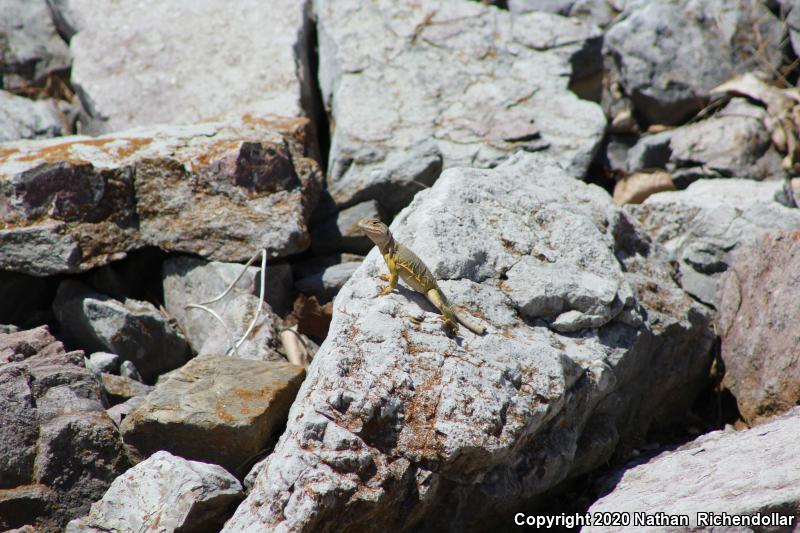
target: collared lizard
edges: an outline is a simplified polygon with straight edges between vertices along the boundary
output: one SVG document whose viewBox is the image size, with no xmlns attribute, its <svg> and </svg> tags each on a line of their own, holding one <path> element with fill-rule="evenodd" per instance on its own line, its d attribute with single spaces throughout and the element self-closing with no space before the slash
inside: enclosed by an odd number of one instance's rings
<svg viewBox="0 0 800 533">
<path fill-rule="evenodd" d="M 417 255 L 405 246 L 395 241 L 388 227 L 378 219 L 368 218 L 359 221 L 358 226 L 378 247 L 389 269 L 389 285 L 383 288 L 381 294 L 391 293 L 397 286 L 399 276 L 416 291 L 426 296 L 429 301 L 441 312 L 447 325 L 454 331 L 458 331 L 458 321 L 477 335 L 482 335 L 485 331 L 485 327 L 450 305 L 444 294 L 438 286 L 436 279 L 427 267 Z"/>
</svg>

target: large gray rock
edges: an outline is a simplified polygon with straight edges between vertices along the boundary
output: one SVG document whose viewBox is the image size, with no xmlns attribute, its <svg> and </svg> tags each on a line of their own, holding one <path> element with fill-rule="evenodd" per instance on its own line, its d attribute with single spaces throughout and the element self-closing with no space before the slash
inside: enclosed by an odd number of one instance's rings
<svg viewBox="0 0 800 533">
<path fill-rule="evenodd" d="M 118 355 L 121 361 L 132 361 L 147 382 L 154 382 L 158 375 L 181 366 L 188 360 L 189 348 L 184 338 L 150 302 L 127 299 L 121 303 L 96 292 L 79 282 L 69 279 L 60 284 L 53 306 L 54 311 L 62 327 L 63 333 L 76 345 L 91 351 L 110 351 Z"/>
<path fill-rule="evenodd" d="M 508 9 L 513 13 L 528 13 L 536 11 L 544 11 L 565 16 L 576 17 L 588 22 L 604 27 L 611 23 L 627 2 L 623 0 L 507 0 Z"/>
<path fill-rule="evenodd" d="M 0 90 L 0 143 L 22 139 L 31 139 L 64 135 L 67 130 L 65 122 L 65 118 L 53 100 L 42 100 L 36 101 L 15 95 L 6 91 Z"/>
<path fill-rule="evenodd" d="M 308 40 L 310 36 L 306 2 L 283 0 L 271 2 L 266 10 L 259 0 L 244 0 L 233 5 L 224 0 L 200 0 L 189 5 L 153 0 L 123 3 L 112 0 L 69 0 L 61 9 L 75 21 L 78 32 L 69 43 L 73 59 L 72 82 L 82 99 L 87 114 L 84 118 L 84 132 L 95 134 L 121 130 L 136 126 L 167 123 L 192 123 L 247 113 L 300 117 L 308 112 L 310 84 Z"/>
<path fill-rule="evenodd" d="M 419 191 L 430 185 L 444 168 L 460 165 L 491 168 L 517 150 L 548 150 L 578 175 L 584 174 L 603 135 L 606 120 L 597 104 L 579 99 L 567 88 L 571 77 L 587 76 L 602 69 L 599 51 L 601 34 L 595 29 L 576 20 L 545 13 L 516 15 L 477 3 L 458 0 L 427 0 L 410 4 L 381 0 L 364 3 L 358 0 L 316 0 L 313 5 L 318 27 L 320 62 L 319 79 L 323 100 L 334 124 L 328 177 L 329 191 L 337 204 L 346 206 L 375 198 L 389 214 L 397 212 Z"/>
<path fill-rule="evenodd" d="M 91 503 L 100 498 L 114 478 L 125 470 L 128 465 L 116 427 L 104 411 L 100 387 L 91 372 L 82 366 L 83 352 L 65 352 L 63 345 L 50 335 L 45 326 L 36 329 L 0 335 L 0 529 L 4 530 L 29 524 L 41 531 L 61 531 L 68 520 L 86 513 Z"/>
<path fill-rule="evenodd" d="M 479 337 L 462 328 L 461 336 L 447 336 L 437 312 L 419 295 L 402 286 L 390 296 L 378 296 L 386 266 L 375 249 L 337 296 L 331 329 L 290 412 L 287 427 L 249 495 L 225 527 L 224 532 L 377 530 L 486 530 L 490 524 L 509 523 L 521 505 L 535 505 L 538 497 L 569 477 L 590 471 L 645 434 L 649 427 L 684 409 L 707 375 L 712 337 L 705 311 L 676 286 L 658 245 L 651 244 L 602 189 L 573 180 L 552 159 L 528 154 L 490 170 L 450 169 L 394 220 L 394 235 L 425 260 L 449 298 L 487 326 L 487 334 Z M 584 328 L 564 334 L 554 330 Z"/>
<path fill-rule="evenodd" d="M 800 408 L 786 415 L 745 431 L 716 431 L 703 436 L 673 451 L 665 452 L 644 464 L 619 471 L 610 479 L 614 489 L 591 506 L 587 513 L 596 517 L 600 513 L 630 518 L 630 527 L 611 527 L 599 525 L 581 528 L 582 533 L 641 532 L 659 533 L 692 531 L 707 532 L 796 531 L 800 517 L 800 457 L 797 453 L 797 435 L 800 430 Z M 732 518 L 760 515 L 778 521 L 770 524 L 746 523 L 732 524 L 714 523 L 709 520 L 724 520 L 723 513 Z M 636 515 L 658 520 L 660 514 L 670 516 L 685 515 L 685 525 L 670 526 L 668 522 L 634 523 Z"/>
<path fill-rule="evenodd" d="M 775 194 L 782 189 L 782 182 L 758 182 L 740 179 L 694 181 L 686 190 L 653 194 L 641 205 L 626 206 L 626 210 L 637 218 L 656 241 L 664 245 L 678 264 L 681 287 L 706 304 L 716 305 L 717 286 L 720 275 L 730 266 L 732 253 L 740 246 L 749 244 L 768 230 L 788 229 L 800 229 L 800 210 L 788 208 L 775 201 Z"/>
<path fill-rule="evenodd" d="M 260 268 L 249 267 L 230 293 L 217 302 L 206 305 L 226 323 L 221 323 L 205 310 L 187 307 L 188 304 L 200 304 L 218 297 L 242 273 L 243 265 L 231 263 L 212 262 L 190 257 L 177 257 L 166 260 L 162 269 L 164 299 L 166 310 L 175 320 L 185 334 L 194 351 L 201 355 L 223 355 L 230 354 L 240 358 L 263 360 L 283 360 L 277 351 L 279 341 L 277 333 L 282 323 L 267 303 L 263 305 L 260 316 L 251 334 L 232 352 L 233 348 L 248 329 L 255 315 L 259 304 Z M 271 268 L 267 266 L 266 281 L 268 287 L 272 285 Z"/>
<path fill-rule="evenodd" d="M 305 157 L 307 120 L 258 120 L 252 117 L 238 121 L 145 129 L 96 138 L 76 136 L 54 140 L 22 141 L 0 145 L 0 246 L 0 269 L 43 275 L 82 271 L 124 257 L 126 252 L 150 245 L 169 251 L 183 251 L 225 261 L 246 261 L 261 247 L 268 248 L 272 257 L 298 253 L 308 246 L 307 218 L 316 201 L 322 181 L 316 163 Z"/>
<path fill-rule="evenodd" d="M 287 413 L 304 377 L 303 369 L 285 362 L 272 361 L 266 362 L 222 356 L 199 356 L 172 373 L 147 396 L 145 401 L 121 422 L 120 429 L 124 441 L 143 457 L 162 449 L 185 458 L 218 464 L 232 472 L 263 449 L 285 421 Z"/>
<path fill-rule="evenodd" d="M 58 34 L 52 20 L 46 0 L 0 0 L 0 41 L 0 87 L 7 89 L 18 89 L 26 87 L 35 82 L 43 81 L 45 77 L 55 71 L 68 69 L 69 64 L 67 46 Z"/>
<path fill-rule="evenodd" d="M 781 157 L 772 146 L 770 132 L 767 127 L 768 115 L 764 108 L 749 103 L 743 98 L 734 98 L 728 105 L 712 118 L 678 128 L 670 132 L 670 167 L 673 171 L 673 179 L 678 183 L 688 184 L 698 179 L 707 178 L 734 177 L 760 180 L 768 178 L 782 179 Z"/>
<path fill-rule="evenodd" d="M 159 451 L 115 480 L 101 500 L 92 505 L 90 515 L 71 521 L 66 529 L 67 533 L 96 533 L 114 531 L 137 531 L 154 530 L 165 533 L 186 532 L 210 533 L 217 531 L 234 505 L 243 498 L 242 487 L 236 478 L 217 465 L 185 460 L 164 451 Z"/>
<path fill-rule="evenodd" d="M 721 356 L 725 370 L 723 383 L 735 396 L 739 410 L 745 421 L 752 422 L 787 410 L 800 403 L 800 361 L 797 356 L 796 328 L 800 320 L 800 307 L 794 290 L 800 280 L 800 231 L 766 233 L 750 246 L 737 250 L 730 268 L 720 280 L 719 332 L 721 339 Z"/>
<path fill-rule="evenodd" d="M 614 59 L 621 84 L 636 106 L 636 111 L 649 123 L 680 124 L 703 107 L 712 88 L 738 74 L 761 68 L 772 72 L 781 65 L 783 29 L 782 23 L 761 1 L 719 0 L 638 0 L 627 2 L 622 17 L 606 32 L 604 47 Z"/>
</svg>

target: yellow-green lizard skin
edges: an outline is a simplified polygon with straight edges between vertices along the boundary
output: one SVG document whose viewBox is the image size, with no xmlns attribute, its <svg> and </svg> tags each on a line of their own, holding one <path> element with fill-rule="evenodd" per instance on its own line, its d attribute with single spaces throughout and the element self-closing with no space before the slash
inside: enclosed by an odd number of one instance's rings
<svg viewBox="0 0 800 533">
<path fill-rule="evenodd" d="M 436 279 L 427 267 L 417 255 L 405 246 L 395 241 L 388 227 L 378 219 L 370 218 L 361 220 L 358 224 L 359 228 L 377 245 L 389 269 L 389 285 L 383 288 L 382 294 L 388 294 L 396 288 L 398 281 L 398 277 L 402 278 L 412 289 L 424 295 L 443 315 L 447 325 L 457 332 L 459 322 L 476 334 L 481 335 L 485 332 L 485 327 L 451 306 L 444 294 L 438 286 Z"/>
</svg>

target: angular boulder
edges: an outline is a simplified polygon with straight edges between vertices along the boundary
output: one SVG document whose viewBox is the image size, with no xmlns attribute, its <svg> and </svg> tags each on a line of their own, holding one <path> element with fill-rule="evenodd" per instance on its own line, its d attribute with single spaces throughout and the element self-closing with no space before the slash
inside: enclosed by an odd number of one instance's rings
<svg viewBox="0 0 800 533">
<path fill-rule="evenodd" d="M 517 150 L 556 153 L 577 176 L 585 172 L 604 133 L 605 119 L 599 105 L 580 99 L 568 89 L 570 78 L 581 78 L 603 70 L 600 55 L 601 35 L 598 30 L 577 20 L 546 13 L 512 14 L 480 3 L 457 0 L 427 0 L 410 4 L 384 0 L 365 5 L 357 0 L 317 0 L 313 2 L 319 41 L 319 82 L 323 100 L 333 125 L 328 176 L 329 191 L 340 208 L 375 198 L 389 215 L 401 210 L 415 194 L 435 181 L 443 168 L 455 166 L 493 167 Z"/>
<path fill-rule="evenodd" d="M 800 284 L 800 226 L 794 231 L 765 233 L 749 246 L 740 248 L 734 255 L 729 269 L 723 275 L 720 281 L 718 325 L 721 342 L 721 356 L 725 370 L 723 385 L 733 393 L 742 417 L 749 423 L 783 412 L 800 403 L 800 361 L 797 356 L 797 328 L 800 321 L 800 308 L 795 290 Z"/>
<path fill-rule="evenodd" d="M 53 100 L 45 100 L 35 101 L 0 90 L 0 143 L 22 139 L 31 139 L 64 135 L 67 130 L 66 119 Z"/>
<path fill-rule="evenodd" d="M 249 113 L 261 115 L 270 114 L 299 118 L 309 113 L 310 100 L 309 41 L 311 34 L 305 1 L 283 0 L 271 2 L 267 10 L 258 0 L 244 0 L 233 5 L 223 0 L 194 1 L 191 6 L 153 0 L 120 3 L 113 0 L 69 0 L 56 3 L 56 10 L 67 14 L 75 22 L 77 33 L 70 41 L 70 51 L 73 58 L 72 79 L 84 105 L 84 132 L 96 134 L 155 124 L 172 123 L 193 123 Z"/>
<path fill-rule="evenodd" d="M 641 205 L 629 205 L 624 208 L 640 221 L 656 242 L 664 245 L 678 265 L 681 286 L 700 301 L 715 306 L 719 276 L 730 266 L 732 252 L 741 246 L 749 244 L 769 230 L 794 229 L 800 228 L 800 209 L 788 208 L 775 200 L 775 196 L 782 188 L 782 183 L 777 181 L 763 182 L 741 179 L 696 180 L 686 190 L 660 193 L 649 196 Z"/>
<path fill-rule="evenodd" d="M 781 157 L 772 145 L 769 129 L 766 124 L 769 120 L 767 111 L 762 107 L 748 103 L 744 98 L 735 98 L 714 117 L 675 129 L 670 132 L 670 158 L 669 163 L 675 182 L 686 184 L 701 178 L 724 178 L 733 177 L 760 180 L 769 178 L 782 179 Z"/>
<path fill-rule="evenodd" d="M 272 257 L 297 253 L 308 247 L 307 217 L 316 202 L 322 179 L 315 162 L 305 157 L 307 119 L 271 121 L 248 115 L 238 121 L 145 129 L 96 138 L 75 136 L 53 140 L 21 141 L 0 146 L 0 269 L 39 275 L 79 272 L 125 257 L 126 252 L 150 245 L 166 251 L 182 251 L 225 261 L 246 261 L 260 248 L 268 248 Z"/>
<path fill-rule="evenodd" d="M 124 441 L 144 458 L 162 449 L 185 458 L 217 464 L 234 473 L 249 459 L 261 451 L 283 424 L 290 406 L 304 377 L 303 369 L 285 362 L 248 360 L 223 356 L 199 356 L 172 373 L 147 396 L 145 401 L 122 421 L 120 428 Z"/>
<path fill-rule="evenodd" d="M 699 2 L 694 0 L 638 0 L 626 2 L 623 14 L 605 33 L 604 50 L 613 58 L 621 85 L 647 123 L 681 124 L 705 106 L 711 89 L 738 74 L 761 68 L 777 69 L 782 61 L 783 24 L 767 7 L 765 3 L 736 0 L 711 0 Z"/>
<path fill-rule="evenodd" d="M 186 307 L 190 304 L 200 304 L 218 297 L 243 272 L 243 265 L 230 263 L 212 262 L 190 257 L 177 257 L 166 260 L 162 269 L 165 307 L 186 335 L 195 352 L 201 355 L 231 355 L 241 358 L 263 360 L 284 360 L 277 352 L 280 320 L 272 311 L 271 306 L 265 303 L 251 333 L 234 351 L 234 347 L 248 329 L 254 318 L 259 304 L 260 280 L 260 268 L 249 266 L 231 292 L 219 301 L 207 304 L 222 320 L 223 324 L 204 309 Z M 267 267 L 266 286 L 274 286 L 272 267 Z"/>
<path fill-rule="evenodd" d="M 159 451 L 114 480 L 103 498 L 93 505 L 88 516 L 73 520 L 66 528 L 66 533 L 98 533 L 112 531 L 138 531 L 157 530 L 165 533 L 182 532 L 212 533 L 218 531 L 233 506 L 243 498 L 242 488 L 237 479 L 220 467 L 216 465 L 187 460 L 164 451 Z"/>
<path fill-rule="evenodd" d="M 62 327 L 64 334 L 76 345 L 91 351 L 107 350 L 117 354 L 121 361 L 131 361 L 147 382 L 153 383 L 158 375 L 181 366 L 189 359 L 189 348 L 184 338 L 151 303 L 129 299 L 119 302 L 94 291 L 78 281 L 67 279 L 61 283 L 53 305 L 54 312 Z"/>
<path fill-rule="evenodd" d="M 3 0 L 0 12 L 0 34 L 3 38 L 0 42 L 0 87 L 10 90 L 26 88 L 35 82 L 42 82 L 49 74 L 69 68 L 69 53 L 66 45 L 57 32 L 46 0 Z"/>
<path fill-rule="evenodd" d="M 101 388 L 92 373 L 83 366 L 83 352 L 65 352 L 63 345 L 50 335 L 46 327 L 0 335 L 0 470 L 0 529 L 5 530 L 29 524 L 43 531 L 60 531 L 69 520 L 86 513 L 91 503 L 100 498 L 115 477 L 127 468 L 128 464 L 117 429 L 104 410 Z"/>
<path fill-rule="evenodd" d="M 586 533 L 655 532 L 782 531 L 797 531 L 800 515 L 800 457 L 797 453 L 797 435 L 800 430 L 800 409 L 794 409 L 791 413 L 746 431 L 716 431 L 705 435 L 672 451 L 665 452 L 645 463 L 622 470 L 613 475 L 607 484 L 613 489 L 589 508 L 588 513 L 595 517 L 606 513 L 631 519 L 628 527 L 597 525 L 580 529 Z M 657 522 L 669 516 L 684 516 L 687 524 L 670 526 L 668 522 Z M 739 518 L 749 519 L 750 523 L 730 523 Z M 649 518 L 651 522 L 634 522 L 638 516 L 641 521 Z M 771 523 L 754 522 L 767 518 Z"/>
<path fill-rule="evenodd" d="M 336 298 L 330 330 L 291 409 L 286 430 L 255 481 L 252 491 L 225 527 L 225 532 L 366 530 L 487 530 L 491 524 L 509 523 L 521 505 L 535 505 L 539 497 L 563 481 L 597 467 L 655 426 L 683 411 L 704 382 L 710 365 L 711 334 L 708 313 L 675 285 L 664 252 L 615 206 L 605 191 L 572 178 L 552 159 L 528 154 L 511 160 L 492 170 L 448 169 L 432 188 L 420 194 L 393 222 L 394 235 L 426 261 L 450 300 L 487 327 L 486 335 L 477 336 L 462 327 L 459 336 L 447 336 L 439 315 L 425 299 L 401 284 L 391 295 L 378 296 L 386 268 L 378 251 L 374 249 Z"/>
</svg>

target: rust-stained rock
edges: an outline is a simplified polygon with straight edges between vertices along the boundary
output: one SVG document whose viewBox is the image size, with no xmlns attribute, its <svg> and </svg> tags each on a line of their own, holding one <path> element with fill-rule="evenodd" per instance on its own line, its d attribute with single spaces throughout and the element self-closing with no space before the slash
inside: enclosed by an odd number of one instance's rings
<svg viewBox="0 0 800 533">
<path fill-rule="evenodd" d="M 719 296 L 719 333 L 721 337 L 721 355 L 726 371 L 723 383 L 734 395 L 743 418 L 749 422 L 786 411 L 800 402 L 800 360 L 798 356 L 798 324 L 800 320 L 797 291 L 800 280 L 800 231 L 776 231 L 762 236 L 751 246 L 737 250 L 731 266 L 721 277 Z"/>
<path fill-rule="evenodd" d="M 304 377 L 303 369 L 285 362 L 248 360 L 223 356 L 200 356 L 175 372 L 148 395 L 145 402 L 122 421 L 120 428 L 125 442 L 133 447 L 143 456 L 148 456 L 159 450 L 165 450 L 185 458 L 218 464 L 234 473 L 247 460 L 264 448 L 276 430 L 283 425 L 290 406 Z"/>
<path fill-rule="evenodd" d="M 23 141 L 0 145 L 0 269 L 43 275 L 82 271 L 124 257 L 127 252 L 150 244 L 166 251 L 191 252 L 214 260 L 247 261 L 261 246 L 269 249 L 272 257 L 298 253 L 310 245 L 306 223 L 323 181 L 316 163 L 306 156 L 308 119 L 257 118 L 246 114 L 239 122 L 155 127 L 94 138 L 78 136 L 42 141 Z"/>
</svg>

